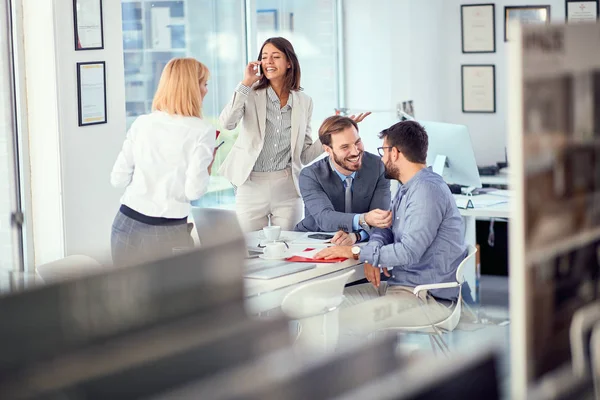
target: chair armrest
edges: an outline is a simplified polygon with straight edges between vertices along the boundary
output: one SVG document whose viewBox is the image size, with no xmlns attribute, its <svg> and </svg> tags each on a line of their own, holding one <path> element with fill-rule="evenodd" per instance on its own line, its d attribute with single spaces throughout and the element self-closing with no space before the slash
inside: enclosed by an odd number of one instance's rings
<svg viewBox="0 0 600 400">
<path fill-rule="evenodd" d="M 416 286 L 413 290 L 413 294 L 417 295 L 420 291 L 426 290 L 437 289 L 441 289 L 459 287 L 460 285 L 459 283 L 455 282 L 450 282 L 448 283 L 430 284 L 420 285 Z"/>
</svg>

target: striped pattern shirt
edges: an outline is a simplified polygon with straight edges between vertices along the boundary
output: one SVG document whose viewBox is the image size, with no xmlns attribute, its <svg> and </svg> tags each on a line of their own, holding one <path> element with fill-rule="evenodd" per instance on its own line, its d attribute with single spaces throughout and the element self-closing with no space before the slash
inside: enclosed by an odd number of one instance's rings
<svg viewBox="0 0 600 400">
<path fill-rule="evenodd" d="M 291 130 L 292 96 L 290 95 L 287 103 L 282 109 L 280 101 L 274 90 L 269 86 L 267 89 L 266 116 L 265 133 L 263 147 L 254 166 L 253 171 L 258 172 L 270 172 L 282 170 L 291 165 Z M 240 83 L 236 89 L 237 92 L 247 96 L 250 92 L 251 88 Z"/>
</svg>

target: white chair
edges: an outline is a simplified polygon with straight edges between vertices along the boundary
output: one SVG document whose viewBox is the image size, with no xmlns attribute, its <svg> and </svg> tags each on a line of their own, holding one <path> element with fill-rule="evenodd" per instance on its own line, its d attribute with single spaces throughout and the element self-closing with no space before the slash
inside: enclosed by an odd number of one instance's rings
<svg viewBox="0 0 600 400">
<path fill-rule="evenodd" d="M 323 354 L 334 349 L 337 344 L 339 333 L 339 307 L 344 299 L 343 291 L 346 283 L 354 271 L 350 271 L 343 274 L 323 279 L 315 280 L 299 286 L 291 291 L 284 297 L 281 307 L 284 314 L 292 319 L 298 320 L 298 332 L 294 347 L 303 352 L 309 352 L 317 354 Z"/>
<path fill-rule="evenodd" d="M 103 270 L 104 268 L 101 264 L 91 257 L 83 255 L 72 255 L 61 259 L 40 265 L 36 269 L 37 273 L 45 283 L 70 279 L 75 278 Z"/>
<path fill-rule="evenodd" d="M 459 292 L 458 299 L 450 315 L 446 318 L 440 321 L 432 321 L 428 325 L 385 328 L 380 331 L 390 331 L 413 332 L 425 333 L 429 334 L 432 341 L 432 346 L 435 351 L 434 341 L 444 353 L 449 350 L 442 337 L 441 331 L 451 332 L 455 329 L 459 322 L 461 317 L 463 300 L 462 295 L 462 286 L 464 282 L 464 268 L 468 261 L 476 254 L 477 250 L 476 246 L 468 245 L 468 252 L 465 258 L 459 265 L 456 272 L 456 282 L 441 283 L 435 284 L 427 284 L 416 286 L 413 290 L 413 294 L 419 298 L 419 292 L 437 289 L 454 288 L 459 287 Z"/>
</svg>

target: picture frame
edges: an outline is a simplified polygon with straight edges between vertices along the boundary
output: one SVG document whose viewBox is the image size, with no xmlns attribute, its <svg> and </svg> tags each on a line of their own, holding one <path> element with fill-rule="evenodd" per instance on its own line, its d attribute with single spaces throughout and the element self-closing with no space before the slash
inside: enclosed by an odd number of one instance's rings
<svg viewBox="0 0 600 400">
<path fill-rule="evenodd" d="M 496 82 L 495 65 L 491 64 L 463 64 L 461 67 L 461 81 L 462 113 L 496 113 Z"/>
<path fill-rule="evenodd" d="M 495 4 L 489 3 L 484 4 L 465 4 L 461 5 L 461 35 L 462 53 L 466 54 L 473 53 L 496 53 L 496 47 Z"/>
<path fill-rule="evenodd" d="M 510 37 L 509 26 L 510 21 L 514 21 L 517 20 L 524 24 L 545 23 L 549 23 L 551 18 L 551 9 L 550 5 L 529 5 L 525 6 L 504 6 L 504 41 L 508 42 Z"/>
<path fill-rule="evenodd" d="M 600 7 L 599 0 L 578 1 L 576 0 L 565 0 L 565 17 L 566 23 L 593 22 L 597 21 L 600 17 Z"/>
<path fill-rule="evenodd" d="M 76 63 L 77 73 L 78 118 L 78 127 L 107 123 L 107 107 L 106 84 L 106 70 L 104 61 L 94 61 L 90 62 L 80 62 Z"/>
<path fill-rule="evenodd" d="M 278 9 L 257 9 L 257 20 L 256 22 L 258 31 L 278 31 L 279 24 L 278 23 Z"/>
<path fill-rule="evenodd" d="M 103 26 L 103 13 L 102 0 L 73 0 L 74 37 L 75 51 L 97 50 L 104 49 Z"/>
</svg>

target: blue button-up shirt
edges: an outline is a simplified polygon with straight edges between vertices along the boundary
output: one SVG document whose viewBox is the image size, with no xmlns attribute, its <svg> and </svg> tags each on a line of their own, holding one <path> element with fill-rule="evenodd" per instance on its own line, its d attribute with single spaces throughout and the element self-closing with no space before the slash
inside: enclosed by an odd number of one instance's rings
<svg viewBox="0 0 600 400">
<path fill-rule="evenodd" d="M 467 252 L 464 240 L 464 224 L 454 199 L 447 185 L 440 176 L 428 168 L 424 168 L 405 184 L 401 186 L 392 202 L 393 222 L 391 228 L 372 230 L 368 244 L 361 249 L 360 260 L 381 268 L 392 269 L 392 277 L 388 281 L 388 285 L 400 285 L 413 287 L 418 285 L 451 282 L 456 282 L 456 271 L 459 264 L 466 256 Z M 456 299 L 458 295 L 458 288 L 431 290 L 434 296 L 445 299 Z"/>
<path fill-rule="evenodd" d="M 353 231 L 359 231 L 360 237 L 361 237 L 361 241 L 365 240 L 369 237 L 368 233 L 360 228 L 359 219 L 361 214 L 355 214 L 353 221 Z M 354 180 L 351 182 L 354 182 L 356 171 L 347 176 L 338 171 L 332 164 L 330 159 L 330 165 L 332 169 L 339 177 L 342 181 L 342 182 L 345 187 L 347 177 L 350 177 Z"/>
</svg>

